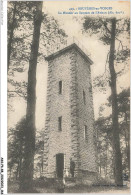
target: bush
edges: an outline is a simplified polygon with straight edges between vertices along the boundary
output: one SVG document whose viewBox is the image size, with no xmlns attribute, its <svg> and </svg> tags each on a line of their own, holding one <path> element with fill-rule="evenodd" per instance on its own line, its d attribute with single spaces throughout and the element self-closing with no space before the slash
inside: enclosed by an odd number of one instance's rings
<svg viewBox="0 0 131 195">
<path fill-rule="evenodd" d="M 46 187 L 54 187 L 55 183 L 55 179 L 53 178 L 40 177 L 40 178 L 35 179 L 34 182 L 35 187 L 41 187 L 39 188 Z"/>
</svg>

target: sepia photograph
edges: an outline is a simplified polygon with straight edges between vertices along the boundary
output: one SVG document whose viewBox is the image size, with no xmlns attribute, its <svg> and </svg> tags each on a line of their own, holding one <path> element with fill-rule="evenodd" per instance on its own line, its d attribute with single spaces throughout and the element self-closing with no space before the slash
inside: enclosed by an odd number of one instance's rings
<svg viewBox="0 0 131 195">
<path fill-rule="evenodd" d="M 130 1 L 97 1 L 91 0 L 65 1 L 46 1 L 8 1 L 7 6 L 7 117 L 7 191 L 9 194 L 32 193 L 98 193 L 130 194 Z"/>
</svg>

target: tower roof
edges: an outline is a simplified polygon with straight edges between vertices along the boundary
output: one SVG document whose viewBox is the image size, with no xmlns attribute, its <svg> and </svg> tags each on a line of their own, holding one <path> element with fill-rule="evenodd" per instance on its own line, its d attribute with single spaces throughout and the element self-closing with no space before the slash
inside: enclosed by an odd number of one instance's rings
<svg viewBox="0 0 131 195">
<path fill-rule="evenodd" d="M 80 45 L 74 42 L 75 43 L 71 43 L 70 45 L 63 47 L 65 48 L 60 49 L 57 51 L 53 53 L 52 53 L 45 57 L 45 60 L 49 61 L 50 60 L 54 59 L 55 58 L 59 55 L 60 55 L 66 51 L 67 51 L 73 48 L 77 48 L 76 49 L 83 57 L 87 62 L 88 60 L 88 62 L 91 66 L 93 63 L 93 62 L 86 53 L 84 48 L 82 47 L 81 49 Z"/>
</svg>

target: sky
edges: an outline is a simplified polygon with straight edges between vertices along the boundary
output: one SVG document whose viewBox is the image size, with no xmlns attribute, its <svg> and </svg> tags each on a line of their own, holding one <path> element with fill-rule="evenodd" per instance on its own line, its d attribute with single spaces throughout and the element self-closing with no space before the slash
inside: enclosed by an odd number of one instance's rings
<svg viewBox="0 0 131 195">
<path fill-rule="evenodd" d="M 104 45 L 99 41 L 97 37 L 91 37 L 86 34 L 82 34 L 81 27 L 80 23 L 76 20 L 74 20 L 73 16 L 68 14 L 58 14 L 58 12 L 66 11 L 69 12 L 69 8 L 73 8 L 78 9 L 78 7 L 100 7 L 100 2 L 84 2 L 86 1 L 80 2 L 76 1 L 70 2 L 59 1 L 52 5 L 53 2 L 45 1 L 43 7 L 43 11 L 48 13 L 54 17 L 58 22 L 61 28 L 64 29 L 69 38 L 75 37 L 87 50 L 87 52 L 91 54 L 90 56 L 94 63 L 91 67 L 92 80 L 99 75 L 104 74 L 105 69 L 105 65 L 107 54 L 109 50 L 109 47 Z M 44 59 L 42 63 L 38 63 L 37 72 L 37 84 L 36 91 L 37 95 L 36 112 L 36 128 L 40 129 L 44 128 L 46 112 L 46 100 L 47 78 L 48 64 Z M 15 125 L 26 112 L 26 102 L 21 98 L 18 97 L 13 99 L 11 103 L 14 109 L 13 112 L 8 113 L 8 126 L 10 127 Z M 105 94 L 98 91 L 93 93 L 93 99 L 95 118 L 98 118 L 99 114 L 99 109 L 100 105 L 106 102 L 110 94 L 110 89 L 108 89 Z M 120 17 L 124 15 L 125 16 L 129 15 L 129 11 L 127 2 L 123 3 L 113 2 L 109 2 L 107 3 L 103 2 L 102 7 L 113 7 L 113 12 L 117 11 L 121 12 Z M 123 88 L 127 88 L 129 85 L 129 72 L 125 73 L 118 81 L 118 92 L 120 92 Z M 27 69 L 26 73 L 21 73 L 17 79 L 22 80 L 24 79 L 27 80 Z M 81 17 L 83 17 L 83 13 L 82 15 L 75 16 L 80 20 Z M 106 113 L 108 116 L 109 111 L 106 109 Z"/>
</svg>

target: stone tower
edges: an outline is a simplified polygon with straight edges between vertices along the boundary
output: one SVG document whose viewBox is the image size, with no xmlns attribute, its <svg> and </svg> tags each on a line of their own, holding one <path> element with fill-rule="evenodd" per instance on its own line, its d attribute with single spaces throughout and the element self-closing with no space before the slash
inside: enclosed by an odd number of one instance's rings
<svg viewBox="0 0 131 195">
<path fill-rule="evenodd" d="M 73 161 L 74 171 L 74 178 L 81 178 L 93 181 L 96 175 L 96 158 L 95 141 L 94 118 L 92 95 L 91 78 L 90 66 L 92 62 L 89 58 L 76 43 L 72 43 L 64 48 L 46 57 L 46 59 L 48 62 L 48 79 L 47 94 L 46 115 L 46 119 L 44 137 L 44 158 L 43 175 L 48 178 L 63 177 L 71 177 L 71 164 Z"/>
</svg>

